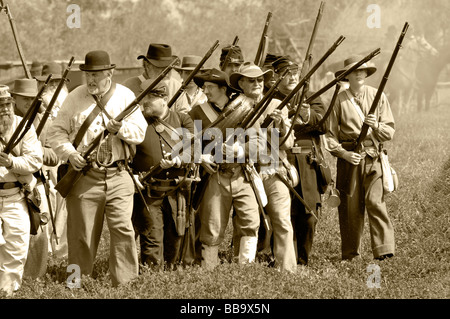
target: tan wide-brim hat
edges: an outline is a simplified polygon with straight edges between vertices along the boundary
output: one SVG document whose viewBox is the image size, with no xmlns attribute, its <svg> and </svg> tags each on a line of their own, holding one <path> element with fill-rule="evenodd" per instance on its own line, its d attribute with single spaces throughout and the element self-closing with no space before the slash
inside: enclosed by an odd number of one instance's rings
<svg viewBox="0 0 450 319">
<path fill-rule="evenodd" d="M 363 59 L 364 57 L 356 55 L 354 55 L 345 60 L 344 61 L 344 67 L 341 69 L 335 72 L 335 77 L 337 77 L 349 69 Z M 357 70 L 366 70 L 367 72 L 367 77 L 368 77 L 375 73 L 377 69 L 376 67 L 367 63 L 363 63 Z"/>
<path fill-rule="evenodd" d="M 201 61 L 202 59 L 202 57 L 193 55 L 187 55 L 189 56 L 184 56 L 182 59 L 181 65 L 180 67 L 176 67 L 174 68 L 178 71 L 193 71 Z"/>
<path fill-rule="evenodd" d="M 245 62 L 240 68 L 238 72 L 232 73 L 230 76 L 230 84 L 232 88 L 237 90 L 242 91 L 242 90 L 239 86 L 238 82 L 242 76 L 252 78 L 256 78 L 262 76 L 264 76 L 264 82 L 265 82 L 269 81 L 272 77 L 274 73 L 271 69 L 264 71 L 259 67 L 252 62 Z"/>
<path fill-rule="evenodd" d="M 37 80 L 33 79 L 19 79 L 14 81 L 14 88 L 10 93 L 15 95 L 27 97 L 36 97 L 38 93 L 38 84 Z"/>
</svg>

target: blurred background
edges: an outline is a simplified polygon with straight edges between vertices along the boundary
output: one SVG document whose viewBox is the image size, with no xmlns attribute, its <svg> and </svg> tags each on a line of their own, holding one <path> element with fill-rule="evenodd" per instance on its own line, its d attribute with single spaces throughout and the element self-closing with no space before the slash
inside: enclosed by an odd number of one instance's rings
<svg viewBox="0 0 450 319">
<path fill-rule="evenodd" d="M 83 63 L 84 57 L 88 51 L 102 49 L 110 52 L 111 60 L 118 65 L 118 81 L 140 72 L 141 63 L 137 56 L 146 52 L 150 42 L 171 44 L 174 54 L 180 57 L 191 54 L 203 56 L 217 39 L 220 43 L 219 47 L 206 63 L 205 67 L 218 67 L 220 48 L 231 43 L 237 35 L 246 61 L 254 60 L 268 11 L 273 14 L 269 30 L 269 53 L 280 55 L 288 54 L 299 63 L 303 61 L 321 1 L 317 0 L 88 0 L 70 1 L 66 0 L 5 0 L 13 17 L 26 60 L 30 67 L 33 61 L 45 62 L 52 61 L 68 62 L 73 55 L 78 63 Z M 344 59 L 353 54 L 365 54 L 381 47 L 382 53 L 372 61 L 380 70 L 372 80 L 374 85 L 378 84 L 405 22 L 410 24 L 401 54 L 407 66 L 392 73 L 402 74 L 408 86 L 418 89 L 430 81 L 436 99 L 435 87 L 445 88 L 450 79 L 447 65 L 449 61 L 448 38 L 450 23 L 447 14 L 450 10 L 450 2 L 446 0 L 335 0 L 326 1 L 313 52 L 313 63 L 319 59 L 337 39 L 341 34 L 345 37 L 344 41 L 316 73 L 313 78 L 312 88 L 318 89 L 332 79 L 334 71 L 340 68 Z M 0 83 L 6 84 L 24 75 L 7 15 L 4 10 L 0 16 Z M 80 9 L 81 24 L 79 28 L 69 28 L 66 21 L 73 12 L 67 9 L 70 4 L 77 4 Z M 431 68 L 437 69 L 429 75 Z M 392 79 L 391 83 L 401 87 Z M 426 76 L 433 79 L 425 81 Z"/>
</svg>

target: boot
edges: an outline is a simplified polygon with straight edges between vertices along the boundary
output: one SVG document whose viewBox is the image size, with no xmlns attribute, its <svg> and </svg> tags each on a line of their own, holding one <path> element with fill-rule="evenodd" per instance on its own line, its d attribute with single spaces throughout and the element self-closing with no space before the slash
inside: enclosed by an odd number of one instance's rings
<svg viewBox="0 0 450 319">
<path fill-rule="evenodd" d="M 251 263 L 255 261 L 256 252 L 257 248 L 257 237 L 247 236 L 242 236 L 240 240 L 239 253 L 239 264 L 242 264 Z"/>
<path fill-rule="evenodd" d="M 212 246 L 206 245 L 202 245 L 202 249 L 201 254 L 202 258 L 201 263 L 201 267 L 202 267 L 208 270 L 213 270 L 218 264 L 218 245 Z"/>
</svg>

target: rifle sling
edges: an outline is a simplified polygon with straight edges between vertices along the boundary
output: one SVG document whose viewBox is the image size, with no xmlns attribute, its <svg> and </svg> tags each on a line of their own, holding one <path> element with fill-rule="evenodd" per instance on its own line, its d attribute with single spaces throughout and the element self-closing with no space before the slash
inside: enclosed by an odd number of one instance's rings
<svg viewBox="0 0 450 319">
<path fill-rule="evenodd" d="M 74 148 L 76 149 L 81 141 L 87 130 L 97 116 L 102 110 L 103 109 L 104 111 L 103 105 L 106 105 L 114 93 L 116 88 L 116 83 L 112 82 L 110 90 L 103 96 L 101 100 L 97 100 L 94 96 L 94 98 L 96 101 L 96 106 L 85 120 L 77 133 L 73 143 Z"/>
</svg>

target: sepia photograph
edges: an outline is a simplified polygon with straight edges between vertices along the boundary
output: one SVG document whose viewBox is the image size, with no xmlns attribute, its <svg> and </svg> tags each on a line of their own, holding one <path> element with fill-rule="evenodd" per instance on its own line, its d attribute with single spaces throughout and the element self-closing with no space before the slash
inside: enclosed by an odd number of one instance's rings
<svg viewBox="0 0 450 319">
<path fill-rule="evenodd" d="M 445 0 L 139 0 L 0 0 L 0 304 L 19 306 L 31 300 L 87 302 L 96 301 L 108 307 L 127 300 L 163 311 L 168 318 L 199 317 L 226 317 L 273 318 L 312 305 L 326 312 L 327 301 L 360 302 L 362 306 L 384 305 L 421 300 L 448 300 L 450 296 L 450 24 L 450 2 Z"/>
</svg>

